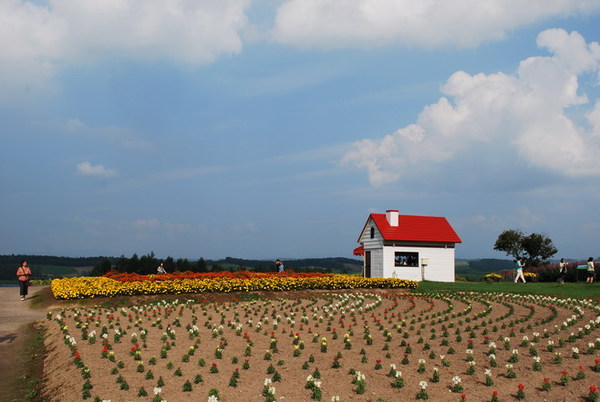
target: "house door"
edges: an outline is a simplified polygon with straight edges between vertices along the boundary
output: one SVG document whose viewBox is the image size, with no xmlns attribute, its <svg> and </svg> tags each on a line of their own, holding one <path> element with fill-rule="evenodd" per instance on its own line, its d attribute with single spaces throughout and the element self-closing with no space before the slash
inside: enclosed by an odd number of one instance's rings
<svg viewBox="0 0 600 402">
<path fill-rule="evenodd" d="M 369 251 L 365 251 L 365 269 L 364 276 L 368 278 L 372 277 L 371 276 L 371 252 Z"/>
</svg>

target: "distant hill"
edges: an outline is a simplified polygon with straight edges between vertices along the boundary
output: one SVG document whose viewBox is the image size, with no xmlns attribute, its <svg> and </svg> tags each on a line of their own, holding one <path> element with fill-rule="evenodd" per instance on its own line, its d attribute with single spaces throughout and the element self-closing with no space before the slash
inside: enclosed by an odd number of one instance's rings
<svg viewBox="0 0 600 402">
<path fill-rule="evenodd" d="M 458 259 L 456 262 L 456 274 L 463 276 L 470 280 L 474 281 L 481 280 L 484 275 L 490 273 L 497 272 L 504 270 L 512 269 L 514 265 L 513 261 L 508 259 L 474 259 L 470 260 L 462 259 Z"/>
<path fill-rule="evenodd" d="M 317 258 L 301 259 L 285 260 L 284 265 L 286 269 L 290 269 L 299 272 L 316 272 L 339 273 L 361 273 L 363 264 L 362 261 L 343 257 L 333 257 L 329 258 Z M 270 271 L 274 270 L 274 261 L 270 260 L 249 260 L 231 257 L 226 257 L 225 259 L 213 261 L 206 261 L 209 266 L 219 265 L 226 269 L 239 267 L 248 268 L 259 271 Z"/>
<path fill-rule="evenodd" d="M 66 257 L 35 255 L 0 255 L 0 280 L 15 280 L 15 273 L 17 268 L 22 260 L 27 260 L 33 269 L 34 277 L 39 278 L 85 274 L 89 273 L 92 267 L 99 265 L 107 258 L 113 266 L 123 257 Z M 314 272 L 355 274 L 362 272 L 362 261 L 343 257 L 335 257 L 331 258 L 317 258 L 284 260 L 285 268 L 299 272 Z M 211 271 L 228 270 L 237 270 L 241 269 L 267 272 L 274 271 L 274 260 L 253 260 L 230 257 L 218 260 L 205 260 L 206 266 Z M 154 272 L 158 259 L 151 261 L 151 272 Z M 189 268 L 195 268 L 195 262 L 189 261 Z"/>
</svg>

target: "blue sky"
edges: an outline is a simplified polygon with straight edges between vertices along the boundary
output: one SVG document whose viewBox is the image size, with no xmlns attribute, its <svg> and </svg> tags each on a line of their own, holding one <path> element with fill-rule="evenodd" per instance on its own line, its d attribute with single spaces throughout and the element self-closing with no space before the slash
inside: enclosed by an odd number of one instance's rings
<svg viewBox="0 0 600 402">
<path fill-rule="evenodd" d="M 0 254 L 27 253 L 78 256 L 155 253 L 159 256 L 273 258 L 350 256 L 368 213 L 396 209 L 405 214 L 446 216 L 463 240 L 456 253 L 461 258 L 504 257 L 491 249 L 498 234 L 508 227 L 550 235 L 563 257 L 600 256 L 600 3 L 596 0 L 534 0 L 527 2 L 456 0 L 417 2 L 405 0 L 296 0 L 268 1 L 232 0 L 172 1 L 5 0 L 0 5 L 0 187 Z"/>
</svg>

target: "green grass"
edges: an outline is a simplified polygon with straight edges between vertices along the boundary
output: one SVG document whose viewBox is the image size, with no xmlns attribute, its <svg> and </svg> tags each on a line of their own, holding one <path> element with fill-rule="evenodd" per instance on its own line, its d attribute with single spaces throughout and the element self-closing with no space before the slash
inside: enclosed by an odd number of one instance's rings
<svg viewBox="0 0 600 402">
<path fill-rule="evenodd" d="M 447 292 L 461 291 L 484 292 L 505 292 L 535 294 L 550 295 L 556 295 L 568 297 L 573 297 L 596 298 L 600 297 L 600 283 L 595 283 L 590 285 L 583 282 L 573 283 L 566 283 L 562 286 L 554 282 L 529 282 L 525 284 L 521 283 L 515 284 L 512 282 L 458 282 L 450 283 L 423 281 L 415 291 L 418 292 Z"/>
</svg>

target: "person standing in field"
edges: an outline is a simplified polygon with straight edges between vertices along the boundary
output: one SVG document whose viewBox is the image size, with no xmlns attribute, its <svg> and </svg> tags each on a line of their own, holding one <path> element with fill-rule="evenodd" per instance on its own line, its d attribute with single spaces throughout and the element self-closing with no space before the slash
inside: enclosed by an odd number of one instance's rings
<svg viewBox="0 0 600 402">
<path fill-rule="evenodd" d="M 559 281 L 561 285 L 565 285 L 564 284 L 566 280 L 567 270 L 568 264 L 563 257 L 561 259 L 559 263 Z"/>
<path fill-rule="evenodd" d="M 166 272 L 165 268 L 164 267 L 164 263 L 161 262 L 158 268 L 157 269 L 157 274 L 165 274 Z"/>
<path fill-rule="evenodd" d="M 595 277 L 595 269 L 594 262 L 592 257 L 591 256 L 588 260 L 587 265 L 587 276 L 586 283 L 590 283 L 591 285 L 594 281 Z"/>
<path fill-rule="evenodd" d="M 276 268 L 276 272 L 284 272 L 284 266 L 283 262 L 279 259 L 277 259 L 275 264 Z"/>
<path fill-rule="evenodd" d="M 523 271 L 524 265 L 522 257 L 518 257 L 516 261 L 517 269 L 517 274 L 514 281 L 516 283 L 517 283 L 520 277 L 522 279 L 523 283 L 526 283 L 525 276 L 524 278 Z"/>
<path fill-rule="evenodd" d="M 30 285 L 30 277 L 32 274 L 27 261 L 23 260 L 20 265 L 16 272 L 17 278 L 19 282 L 20 292 L 21 301 L 24 301 L 28 293 L 28 288 Z"/>
</svg>

